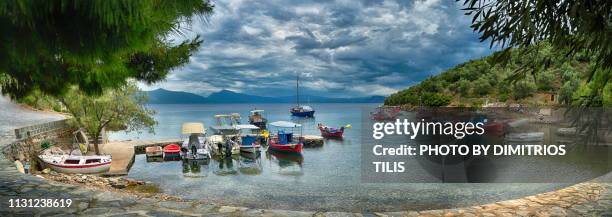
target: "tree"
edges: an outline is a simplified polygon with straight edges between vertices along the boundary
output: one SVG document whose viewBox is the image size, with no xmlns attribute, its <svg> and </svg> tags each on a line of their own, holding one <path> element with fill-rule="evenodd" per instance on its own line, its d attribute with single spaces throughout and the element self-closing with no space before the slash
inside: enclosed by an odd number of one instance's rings
<svg viewBox="0 0 612 217">
<path fill-rule="evenodd" d="M 594 85 L 583 105 L 601 106 L 601 100 L 590 100 L 600 98 L 612 78 L 612 43 L 610 43 L 610 36 L 612 32 L 612 1 L 606 0 L 597 0 L 587 1 L 577 0 L 555 1 L 521 0 L 464 0 L 463 5 L 467 15 L 473 16 L 471 28 L 481 33 L 480 41 L 490 41 L 490 46 L 496 44 L 506 48 L 495 58 L 504 63 L 513 56 L 511 51 L 513 47 L 523 47 L 527 53 L 539 53 L 540 46 L 529 46 L 536 45 L 544 41 L 551 44 L 556 49 L 564 51 L 568 57 L 586 52 L 594 56 L 595 66 L 590 72 L 587 82 L 593 81 Z M 513 79 L 521 78 L 529 72 L 533 74 L 546 69 L 552 63 L 550 58 L 534 58 L 528 59 L 528 63 L 522 66 Z"/>
<path fill-rule="evenodd" d="M 152 133 L 156 122 L 152 117 L 154 111 L 146 108 L 144 104 L 146 103 L 146 96 L 138 92 L 139 90 L 134 83 L 127 83 L 119 88 L 106 90 L 104 94 L 97 97 L 87 95 L 82 91 L 75 87 L 73 87 L 64 94 L 59 100 L 73 117 L 71 121 L 73 125 L 84 128 L 94 139 L 94 147 L 96 154 L 100 154 L 98 146 L 98 139 L 104 129 L 112 131 L 123 130 L 129 132 L 143 129 L 147 129 Z"/>
<path fill-rule="evenodd" d="M 185 63 L 202 42 L 197 36 L 178 43 L 168 39 L 172 35 L 183 35 L 184 26 L 191 22 L 194 17 L 204 17 L 212 12 L 213 5 L 205 0 L 162 1 L 156 0 L 92 0 L 86 1 L 72 0 L 33 1 L 8 0 L 0 2 L 0 90 L 13 98 L 21 98 L 36 90 L 46 94 L 58 96 L 76 85 L 81 92 L 88 94 L 101 94 L 105 88 L 116 88 L 126 84 L 126 80 L 133 79 L 150 83 L 156 82 L 164 79 L 168 71 Z"/>
</svg>

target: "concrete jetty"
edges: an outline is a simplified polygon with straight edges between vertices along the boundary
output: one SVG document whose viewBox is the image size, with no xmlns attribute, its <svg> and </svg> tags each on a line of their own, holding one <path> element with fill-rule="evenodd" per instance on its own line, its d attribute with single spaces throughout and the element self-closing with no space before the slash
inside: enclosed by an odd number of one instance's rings
<svg viewBox="0 0 612 217">
<path fill-rule="evenodd" d="M 139 153 L 143 153 L 144 147 L 155 146 L 164 146 L 172 143 L 176 143 L 183 142 L 179 139 L 164 139 L 160 140 L 136 140 L 118 141 L 114 141 L 104 144 L 99 144 L 100 152 L 104 154 L 110 154 L 112 157 L 112 162 L 110 170 L 106 173 L 102 175 L 106 176 L 120 176 L 127 175 L 129 169 L 133 163 L 135 158 L 135 154 Z"/>
</svg>

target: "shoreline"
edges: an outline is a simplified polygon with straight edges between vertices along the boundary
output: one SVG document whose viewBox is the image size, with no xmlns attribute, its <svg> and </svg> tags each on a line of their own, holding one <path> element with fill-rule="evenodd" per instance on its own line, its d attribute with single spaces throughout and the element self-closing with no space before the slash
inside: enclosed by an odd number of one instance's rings
<svg viewBox="0 0 612 217">
<path fill-rule="evenodd" d="M 510 200 L 499 201 L 480 205 L 447 209 L 441 209 L 418 211 L 409 210 L 394 212 L 364 212 L 360 213 L 344 212 L 304 211 L 263 209 L 215 204 L 214 201 L 196 200 L 187 200 L 176 196 L 159 193 L 138 193 L 110 187 L 102 187 L 86 183 L 76 183 L 57 181 L 47 178 L 43 175 L 38 176 L 18 173 L 13 164 L 2 155 L 0 159 L 0 180 L 4 183 L 12 183 L 0 187 L 0 195 L 9 197 L 22 195 L 33 196 L 38 195 L 31 192 L 47 191 L 69 196 L 79 201 L 78 208 L 64 211 L 81 215 L 93 215 L 103 213 L 111 214 L 144 213 L 164 213 L 193 216 L 202 215 L 213 215 L 288 216 L 362 216 L 366 214 L 373 214 L 379 216 L 454 216 L 458 215 L 472 216 L 502 215 L 514 212 L 523 216 L 552 214 L 567 215 L 581 215 L 585 213 L 596 215 L 603 211 L 592 209 L 597 204 L 603 205 L 612 204 L 612 184 L 604 182 L 600 183 L 587 182 L 575 184 L 571 186 L 553 191 Z M 74 193 L 76 192 L 91 192 L 93 196 L 89 195 L 84 199 L 79 199 L 86 193 Z M 117 209 L 117 204 L 130 204 L 123 207 Z M 604 176 L 612 176 L 611 172 Z M 34 186 L 44 186 L 39 188 Z"/>
</svg>

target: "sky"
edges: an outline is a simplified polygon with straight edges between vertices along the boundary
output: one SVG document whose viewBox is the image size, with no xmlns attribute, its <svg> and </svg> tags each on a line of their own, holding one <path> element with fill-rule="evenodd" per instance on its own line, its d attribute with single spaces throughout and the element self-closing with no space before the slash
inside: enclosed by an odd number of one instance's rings
<svg viewBox="0 0 612 217">
<path fill-rule="evenodd" d="M 306 94 L 337 97 L 359 97 L 377 95 L 385 96 L 415 84 L 430 76 L 438 74 L 460 63 L 488 55 L 493 52 L 488 43 L 479 43 L 478 34 L 469 29 L 471 18 L 461 11 L 461 2 L 446 0 L 405 1 L 397 0 L 269 0 L 265 1 L 249 0 L 213 0 L 215 6 L 213 14 L 205 20 L 196 20 L 187 26 L 187 35 L 176 36 L 175 41 L 182 41 L 181 37 L 201 36 L 205 42 L 191 58 L 189 63 L 172 71 L 165 81 L 150 86 L 139 84 L 145 91 L 160 88 L 178 91 L 184 91 L 205 95 L 225 89 L 248 94 L 267 96 L 280 96 L 295 95 L 295 76 L 300 74 L 300 92 Z"/>
</svg>

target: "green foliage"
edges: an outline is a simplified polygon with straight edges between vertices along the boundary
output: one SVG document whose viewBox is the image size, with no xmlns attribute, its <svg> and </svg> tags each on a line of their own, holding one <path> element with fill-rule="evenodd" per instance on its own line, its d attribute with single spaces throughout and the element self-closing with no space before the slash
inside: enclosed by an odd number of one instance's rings
<svg viewBox="0 0 612 217">
<path fill-rule="evenodd" d="M 146 100 L 146 96 L 138 94 L 139 90 L 135 84 L 131 83 L 127 83 L 119 88 L 106 90 L 103 95 L 96 97 L 90 96 L 76 88 L 72 88 L 63 95 L 59 100 L 73 117 L 72 124 L 79 128 L 83 128 L 95 138 L 98 138 L 103 129 L 111 131 L 124 130 L 127 132 L 147 129 L 152 133 L 156 122 L 153 118 L 154 111 L 145 107 Z M 94 145 L 96 153 L 99 153 L 97 139 Z"/>
<path fill-rule="evenodd" d="M 441 73 L 437 76 L 431 77 L 419 84 L 391 95 L 386 99 L 385 104 L 390 105 L 399 105 L 404 104 L 419 105 L 419 98 L 426 92 L 445 94 L 450 97 L 477 98 L 486 98 L 503 102 L 528 98 L 538 92 L 555 92 L 559 94 L 560 101 L 567 104 L 580 104 L 573 102 L 581 99 L 590 94 L 595 89 L 603 90 L 596 85 L 604 85 L 604 83 L 596 83 L 595 80 L 587 81 L 588 74 L 593 69 L 594 62 L 590 62 L 590 58 L 580 57 L 565 59 L 566 52 L 553 49 L 551 45 L 547 43 L 538 44 L 539 54 L 520 56 L 524 49 L 517 49 L 511 61 L 504 65 L 497 65 L 491 64 L 499 53 L 476 60 L 472 60 Z M 518 80 L 512 80 L 518 68 L 535 58 L 548 59 L 550 64 L 547 69 L 533 76 L 524 77 Z M 578 92 L 578 88 L 586 85 L 591 86 Z M 612 101 L 605 97 L 600 97 L 604 101 Z M 598 73 L 597 76 L 604 76 L 606 73 Z M 597 80 L 605 80 L 603 77 Z"/>
<path fill-rule="evenodd" d="M 536 87 L 534 83 L 526 81 L 520 81 L 513 84 L 512 93 L 512 95 L 515 100 L 523 99 L 531 96 L 535 93 Z"/>
<path fill-rule="evenodd" d="M 423 101 L 423 105 L 429 107 L 437 107 L 449 105 L 452 97 L 441 94 L 435 93 L 426 92 L 421 95 Z"/>
<path fill-rule="evenodd" d="M 583 1 L 579 0 L 552 1 L 514 0 L 499 0 L 495 1 L 481 0 L 464 0 L 463 3 L 466 14 L 472 16 L 472 28 L 481 34 L 480 41 L 490 41 L 491 47 L 495 44 L 507 48 L 495 56 L 496 63 L 505 63 L 512 61 L 519 63 L 521 67 L 517 68 L 513 80 L 517 80 L 529 74 L 533 75 L 544 72 L 551 66 L 555 66 L 554 62 L 561 60 L 574 58 L 579 61 L 591 61 L 593 65 L 592 69 L 586 75 L 588 85 L 593 84 L 586 95 L 580 97 L 580 105 L 587 106 L 601 106 L 606 95 L 605 89 L 612 79 L 612 45 L 610 38 L 612 31 L 612 1 L 606 0 Z M 562 56 L 548 55 L 553 51 L 566 54 Z M 538 89 L 548 89 L 551 87 L 540 83 Z M 538 46 L 543 42 L 550 44 L 550 48 Z M 517 51 L 522 61 L 514 61 L 517 56 Z M 517 47 L 523 48 L 518 50 L 512 49 Z M 526 56 L 530 58 L 522 58 Z"/>
<path fill-rule="evenodd" d="M 59 96 L 75 85 L 83 92 L 89 94 L 101 94 L 104 89 L 121 87 L 131 78 L 150 83 L 164 79 L 168 71 L 187 62 L 191 53 L 197 49 L 203 41 L 197 37 L 178 43 L 168 40 L 168 36 L 175 34 L 184 35 L 181 29 L 195 17 L 202 17 L 212 12 L 213 6 L 208 1 L 198 0 L 165 1 L 155 0 L 91 0 L 87 1 L 71 0 L 34 1 L 7 0 L 0 2 L 0 68 L 0 88 L 3 93 L 15 98 L 21 98 L 36 90 L 46 94 Z"/>
</svg>

